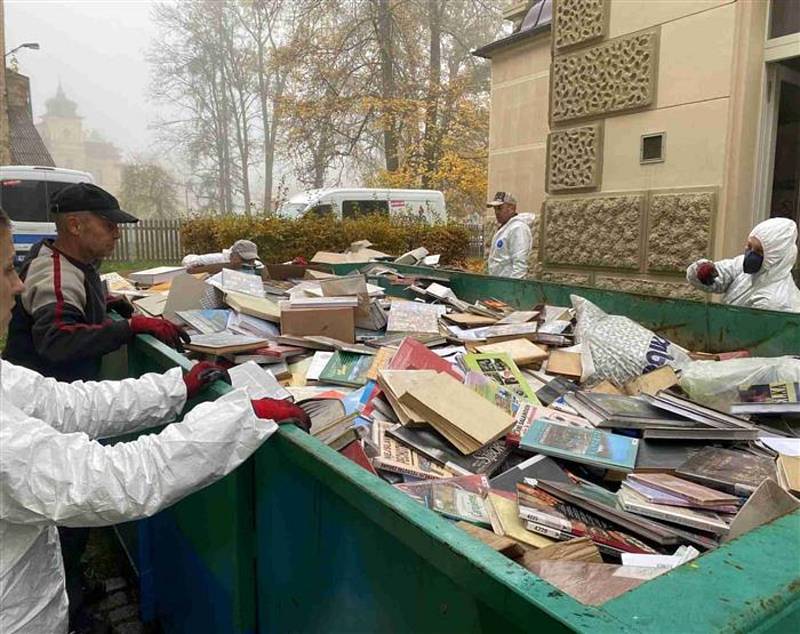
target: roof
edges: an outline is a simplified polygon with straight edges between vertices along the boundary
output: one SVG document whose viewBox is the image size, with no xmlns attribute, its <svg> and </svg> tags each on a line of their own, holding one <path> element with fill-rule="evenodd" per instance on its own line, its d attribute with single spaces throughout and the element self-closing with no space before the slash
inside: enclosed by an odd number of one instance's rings
<svg viewBox="0 0 800 634">
<path fill-rule="evenodd" d="M 54 116 L 70 118 L 77 118 L 77 103 L 67 98 L 65 93 L 61 84 L 59 83 L 56 95 L 45 102 L 46 110 L 45 116 Z"/>
<path fill-rule="evenodd" d="M 518 30 L 507 36 L 472 51 L 473 56 L 489 59 L 496 53 L 520 42 L 526 41 L 537 35 L 551 30 L 552 16 L 552 0 L 536 0 L 530 7 Z"/>
<path fill-rule="evenodd" d="M 23 107 L 9 107 L 8 112 L 11 159 L 12 164 L 23 165 L 55 166 L 55 163 L 34 125 L 27 108 Z"/>
</svg>

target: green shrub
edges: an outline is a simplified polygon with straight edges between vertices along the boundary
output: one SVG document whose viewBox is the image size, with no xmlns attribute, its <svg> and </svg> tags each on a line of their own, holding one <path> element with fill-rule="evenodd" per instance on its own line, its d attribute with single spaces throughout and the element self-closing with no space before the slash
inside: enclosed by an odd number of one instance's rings
<svg viewBox="0 0 800 634">
<path fill-rule="evenodd" d="M 468 257 L 469 233 L 465 227 L 454 223 L 429 225 L 413 219 L 369 216 L 341 221 L 316 217 L 293 219 L 265 216 L 216 215 L 212 216 L 194 216 L 183 222 L 181 228 L 183 248 L 188 253 L 205 253 L 219 251 L 239 239 L 249 239 L 257 244 L 261 259 L 267 262 L 283 262 L 302 255 L 310 260 L 317 251 L 343 252 L 351 243 L 360 240 L 368 240 L 373 244 L 373 248 L 391 254 L 398 255 L 423 245 L 431 254 L 441 254 L 441 263 L 446 264 L 462 263 Z"/>
</svg>

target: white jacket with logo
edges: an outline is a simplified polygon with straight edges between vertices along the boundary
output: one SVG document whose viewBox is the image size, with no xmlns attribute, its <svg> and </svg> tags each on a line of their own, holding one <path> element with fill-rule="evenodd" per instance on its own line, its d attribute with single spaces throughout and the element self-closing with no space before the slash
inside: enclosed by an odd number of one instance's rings
<svg viewBox="0 0 800 634">
<path fill-rule="evenodd" d="M 181 369 L 121 381 L 61 383 L 19 366 L 0 361 L 0 630 L 4 634 L 64 634 L 67 630 L 67 600 L 57 525 L 76 527 L 103 526 L 150 516 L 193 492 L 216 481 L 240 465 L 278 428 L 274 422 L 256 419 L 247 393 L 238 389 L 211 403 L 198 404 L 181 422 L 167 426 L 161 433 L 110 446 L 98 443 L 96 439 L 120 435 L 167 422 L 181 412 L 187 396 Z"/>
<path fill-rule="evenodd" d="M 528 270 L 528 261 L 532 245 L 532 237 L 530 226 L 534 219 L 534 214 L 517 214 L 497 230 L 493 237 L 487 264 L 488 273 L 493 276 L 515 278 L 525 278 Z"/>
<path fill-rule="evenodd" d="M 797 259 L 798 252 L 797 243 L 798 230 L 797 225 L 793 220 L 785 218 L 771 218 L 756 225 L 750 234 L 762 243 L 764 254 L 762 268 L 755 274 L 745 273 L 743 269 L 743 255 L 715 262 L 715 267 L 719 275 L 711 285 L 705 285 L 697 279 L 697 269 L 700 264 L 709 260 L 699 260 L 688 267 L 686 275 L 688 281 L 695 287 L 706 292 L 723 293 L 723 303 L 754 308 L 791 312 L 800 312 L 800 292 L 792 277 L 792 269 Z"/>
</svg>

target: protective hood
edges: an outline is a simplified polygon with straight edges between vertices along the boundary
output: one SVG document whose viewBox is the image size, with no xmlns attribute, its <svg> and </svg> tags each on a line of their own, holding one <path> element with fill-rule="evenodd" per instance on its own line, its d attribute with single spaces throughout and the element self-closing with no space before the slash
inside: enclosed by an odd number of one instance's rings
<svg viewBox="0 0 800 634">
<path fill-rule="evenodd" d="M 764 252 L 764 259 L 763 268 L 757 275 L 761 278 L 761 282 L 773 281 L 790 274 L 798 256 L 797 241 L 798 232 L 796 223 L 792 220 L 787 218 L 771 218 L 756 225 L 750 233 L 750 237 L 755 237 L 761 242 Z"/>
</svg>

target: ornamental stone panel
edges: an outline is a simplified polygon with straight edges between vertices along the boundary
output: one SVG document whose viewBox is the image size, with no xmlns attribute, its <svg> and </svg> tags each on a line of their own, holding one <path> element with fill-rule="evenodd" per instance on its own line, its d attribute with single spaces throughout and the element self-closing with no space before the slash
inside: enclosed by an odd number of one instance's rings
<svg viewBox="0 0 800 634">
<path fill-rule="evenodd" d="M 621 112 L 648 107 L 654 103 L 657 72 L 658 34 L 656 30 L 618 38 L 576 53 L 553 57 L 551 78 L 551 103 L 550 110 L 552 122 L 558 124 L 580 119 L 611 115 Z"/>
<path fill-rule="evenodd" d="M 554 131 L 548 137 L 547 174 L 547 193 L 562 193 L 574 191 L 597 189 L 600 185 L 602 162 L 602 123 L 586 126 Z"/>
<path fill-rule="evenodd" d="M 602 267 L 617 269 L 639 270 L 642 257 L 642 220 L 644 216 L 645 194 L 636 193 L 627 195 L 595 196 L 565 199 L 559 198 L 548 198 L 543 205 L 544 215 L 543 262 L 547 265 Z"/>
<path fill-rule="evenodd" d="M 648 279 L 602 276 L 597 276 L 594 283 L 597 288 L 649 295 L 653 295 L 678 299 L 688 299 L 698 301 L 707 301 L 707 295 L 692 287 L 686 282 Z"/>
<path fill-rule="evenodd" d="M 704 192 L 672 192 L 651 194 L 649 209 L 648 271 L 684 272 L 687 266 L 696 260 L 710 255 L 710 241 L 715 208 L 715 196 L 713 190 Z"/>
<path fill-rule="evenodd" d="M 542 271 L 536 278 L 542 281 L 570 285 L 592 287 L 592 278 L 591 274 L 585 273 L 576 273 L 556 271 Z"/>
<path fill-rule="evenodd" d="M 562 51 L 567 48 L 580 44 L 585 44 L 605 36 L 607 29 L 607 0 L 556 0 L 554 8 L 554 23 L 553 46 L 556 51 Z"/>
</svg>

